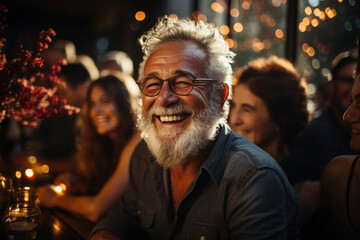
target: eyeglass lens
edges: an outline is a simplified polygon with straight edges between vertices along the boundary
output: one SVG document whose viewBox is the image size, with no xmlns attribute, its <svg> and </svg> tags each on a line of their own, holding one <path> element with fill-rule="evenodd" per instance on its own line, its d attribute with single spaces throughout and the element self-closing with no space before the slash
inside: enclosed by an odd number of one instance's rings
<svg viewBox="0 0 360 240">
<path fill-rule="evenodd" d="M 192 89 L 193 85 L 193 79 L 186 75 L 176 75 L 168 79 L 163 80 L 154 76 L 148 76 L 141 80 L 140 84 L 140 88 L 143 93 L 148 96 L 153 96 L 157 95 L 160 91 L 164 81 L 168 80 L 170 87 L 172 91 L 179 95 L 186 95 L 190 93 Z"/>
</svg>

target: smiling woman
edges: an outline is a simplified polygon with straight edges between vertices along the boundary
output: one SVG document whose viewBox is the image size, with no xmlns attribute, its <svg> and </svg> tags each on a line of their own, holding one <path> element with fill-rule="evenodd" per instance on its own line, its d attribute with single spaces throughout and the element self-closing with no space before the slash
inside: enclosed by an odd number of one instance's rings
<svg viewBox="0 0 360 240">
<path fill-rule="evenodd" d="M 78 214 L 87 218 L 92 221 L 96 221 L 105 214 L 117 200 L 124 190 L 128 182 L 128 169 L 131 155 L 136 145 L 141 139 L 140 134 L 136 132 L 133 116 L 134 111 L 132 103 L 137 96 L 137 92 L 127 89 L 130 84 L 126 82 L 131 80 L 134 85 L 135 83 L 134 79 L 126 74 L 120 74 L 120 79 L 114 76 L 105 76 L 98 79 L 91 83 L 88 89 L 87 96 L 87 102 L 85 110 L 82 131 L 82 148 L 76 157 L 78 165 L 78 171 L 70 174 L 66 173 L 60 176 L 55 182 L 56 185 L 65 185 L 66 189 L 65 193 L 58 194 L 51 186 L 47 185 L 39 188 L 39 198 L 41 203 L 48 207 L 59 207 Z M 70 195 L 73 193 L 81 194 L 85 196 L 78 196 Z"/>
</svg>

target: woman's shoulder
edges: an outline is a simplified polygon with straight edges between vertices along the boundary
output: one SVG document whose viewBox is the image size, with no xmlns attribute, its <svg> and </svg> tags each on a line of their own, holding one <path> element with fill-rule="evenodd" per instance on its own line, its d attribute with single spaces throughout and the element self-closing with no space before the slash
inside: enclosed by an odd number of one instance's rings
<svg viewBox="0 0 360 240">
<path fill-rule="evenodd" d="M 359 155 L 342 155 L 334 158 L 327 164 L 323 172 L 322 176 L 322 180 L 328 179 L 329 180 L 333 179 L 334 180 L 338 178 L 339 177 L 344 177 L 348 175 L 350 169 L 353 162 Z"/>
</svg>

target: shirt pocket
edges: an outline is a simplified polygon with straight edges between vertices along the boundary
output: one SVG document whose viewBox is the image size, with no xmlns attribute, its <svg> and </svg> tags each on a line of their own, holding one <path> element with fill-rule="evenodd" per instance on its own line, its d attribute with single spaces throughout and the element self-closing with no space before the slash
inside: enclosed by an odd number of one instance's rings
<svg viewBox="0 0 360 240">
<path fill-rule="evenodd" d="M 142 203 L 140 202 L 139 201 L 138 210 L 138 214 L 142 224 L 142 226 L 144 229 L 148 229 L 152 227 L 154 221 L 155 215 L 156 214 L 152 211 Z"/>
</svg>

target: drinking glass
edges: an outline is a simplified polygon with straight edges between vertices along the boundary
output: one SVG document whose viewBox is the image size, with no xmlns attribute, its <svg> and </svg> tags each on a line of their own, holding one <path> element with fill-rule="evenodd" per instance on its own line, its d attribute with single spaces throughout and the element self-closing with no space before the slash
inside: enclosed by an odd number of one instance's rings
<svg viewBox="0 0 360 240">
<path fill-rule="evenodd" d="M 40 208 L 36 205 L 37 192 L 35 188 L 25 187 L 13 189 L 13 194 L 15 202 L 9 205 L 4 214 L 2 218 L 2 224 L 7 236 L 9 240 L 18 239 L 28 240 L 35 239 L 37 235 L 37 231 L 40 227 L 42 222 L 42 216 Z"/>
</svg>

